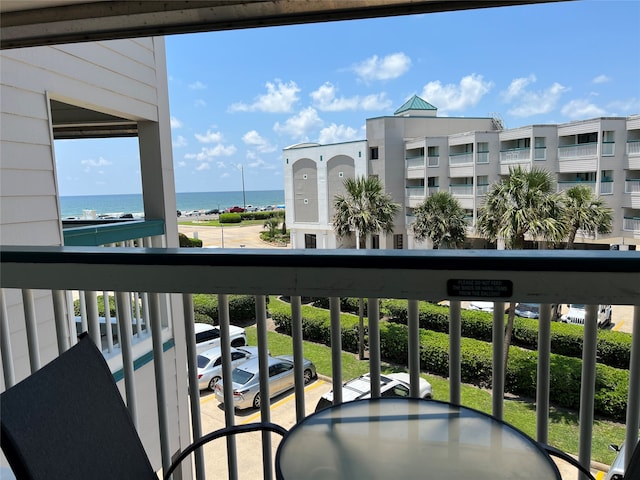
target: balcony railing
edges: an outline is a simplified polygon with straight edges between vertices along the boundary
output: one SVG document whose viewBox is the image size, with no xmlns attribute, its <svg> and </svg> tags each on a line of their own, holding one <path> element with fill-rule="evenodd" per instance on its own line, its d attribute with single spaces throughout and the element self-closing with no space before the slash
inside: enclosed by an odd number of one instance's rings
<svg viewBox="0 0 640 480">
<path fill-rule="evenodd" d="M 614 156 L 615 154 L 615 142 L 603 142 L 602 145 L 602 155 L 605 156 Z"/>
<path fill-rule="evenodd" d="M 534 150 L 534 160 L 539 161 L 546 160 L 546 147 L 535 147 Z"/>
<path fill-rule="evenodd" d="M 490 153 L 488 152 L 477 152 L 477 156 L 476 163 L 480 164 L 484 164 L 489 163 L 489 157 Z"/>
<path fill-rule="evenodd" d="M 438 167 L 440 158 L 439 156 L 428 156 L 427 159 L 427 165 L 430 167 Z"/>
<path fill-rule="evenodd" d="M 549 429 L 551 303 L 589 303 L 584 331 L 579 418 L 579 462 L 589 467 L 593 433 L 596 368 L 597 304 L 635 305 L 640 297 L 640 257 L 634 252 L 443 250 L 377 250 L 373 251 L 337 250 L 294 251 L 284 250 L 114 249 L 63 247 L 1 247 L 0 303 L 3 371 L 6 385 L 12 385 L 15 378 L 4 292 L 18 290 L 26 300 L 33 290 L 51 291 L 59 351 L 68 349 L 65 313 L 55 301 L 64 290 L 149 292 L 159 420 L 166 421 L 167 397 L 182 397 L 191 402 L 193 437 L 201 436 L 191 294 L 218 293 L 223 357 L 230 359 L 228 294 L 255 295 L 259 354 L 266 363 L 266 294 L 280 294 L 292 297 L 292 339 L 296 381 L 294 391 L 297 422 L 304 418 L 305 402 L 302 362 L 303 354 L 300 297 L 330 297 L 332 358 L 331 369 L 334 402 L 340 402 L 342 385 L 340 297 L 368 298 L 369 359 L 372 385 L 380 385 L 381 348 L 378 298 L 408 299 L 407 358 L 412 395 L 417 397 L 421 355 L 418 300 L 450 300 L 449 321 L 449 401 L 461 405 L 461 300 L 494 300 L 492 356 L 492 414 L 502 419 L 505 389 L 503 363 L 504 302 L 516 301 L 543 303 L 538 339 L 536 394 L 536 438 L 547 444 Z M 640 334 L 632 338 L 626 423 L 626 444 L 634 445 L 640 425 Z M 176 357 L 175 365 L 189 364 L 189 391 L 167 391 L 164 386 L 163 347 L 169 342 L 187 344 L 187 358 Z M 184 314 L 172 318 L 173 332 L 170 340 L 159 323 L 160 293 L 181 294 Z M 123 352 L 124 388 L 128 406 L 134 413 L 137 408 L 134 359 L 128 346 Z M 33 318 L 33 303 L 25 304 L 25 326 L 31 354 L 38 346 L 38 319 Z M 159 429 L 164 464 L 169 461 L 168 428 Z M 228 446 L 229 476 L 237 477 L 236 450 Z M 262 441 L 263 459 L 272 460 L 273 451 L 268 437 Z M 231 383 L 223 380 L 227 410 L 233 405 Z M 640 332 L 640 306 L 635 307 L 633 329 Z M 262 421 L 269 421 L 269 402 L 261 403 Z M 131 336 L 130 322 L 120 322 L 125 339 Z M 223 379 L 231 376 L 231 361 L 224 364 Z M 267 382 L 261 386 L 262 398 L 269 398 Z M 95 322 L 89 322 L 89 335 L 95 335 Z M 226 414 L 227 423 L 233 423 L 233 411 Z"/>
<path fill-rule="evenodd" d="M 438 186 L 429 186 L 428 188 L 427 186 L 428 195 L 430 196 L 440 191 L 440 187 Z"/>
<path fill-rule="evenodd" d="M 613 181 L 601 181 L 600 186 L 600 194 L 602 195 L 606 195 L 613 194 L 614 185 Z"/>
<path fill-rule="evenodd" d="M 449 192 L 453 195 L 458 195 L 469 196 L 473 195 L 473 185 L 450 185 L 449 188 Z"/>
<path fill-rule="evenodd" d="M 625 193 L 630 193 L 634 194 L 636 193 L 640 193 L 640 179 L 633 179 L 631 180 L 626 180 L 625 183 Z"/>
<path fill-rule="evenodd" d="M 569 189 L 575 186 L 580 185 L 586 186 L 592 189 L 595 194 L 595 185 L 596 185 L 595 181 L 557 181 L 558 188 L 558 192 L 564 191 Z"/>
<path fill-rule="evenodd" d="M 449 164 L 454 165 L 473 164 L 473 153 L 459 153 L 457 154 L 453 153 L 449 153 Z"/>
<path fill-rule="evenodd" d="M 593 157 L 597 155 L 597 143 L 587 143 L 583 144 L 558 146 L 558 158 L 561 160 L 565 160 L 578 159 L 588 157 Z"/>
<path fill-rule="evenodd" d="M 629 140 L 627 143 L 627 154 L 630 155 L 640 155 L 640 140 Z"/>
<path fill-rule="evenodd" d="M 425 196 L 425 187 L 423 186 L 413 186 L 415 187 L 408 186 L 410 187 L 406 187 L 406 196 L 409 198 L 421 198 Z"/>
<path fill-rule="evenodd" d="M 482 196 L 486 195 L 488 191 L 489 185 L 477 185 L 476 188 L 476 195 L 481 196 Z"/>
<path fill-rule="evenodd" d="M 513 149 L 502 151 L 500 153 L 500 163 L 515 163 L 527 161 L 530 161 L 531 157 L 531 148 L 520 148 L 518 149 Z"/>
<path fill-rule="evenodd" d="M 418 157 L 407 157 L 406 160 L 406 168 L 424 168 L 425 162 L 424 163 L 424 159 L 423 155 Z"/>
<path fill-rule="evenodd" d="M 636 217 L 624 217 L 623 222 L 623 230 L 638 233 L 640 233 L 640 218 Z"/>
</svg>

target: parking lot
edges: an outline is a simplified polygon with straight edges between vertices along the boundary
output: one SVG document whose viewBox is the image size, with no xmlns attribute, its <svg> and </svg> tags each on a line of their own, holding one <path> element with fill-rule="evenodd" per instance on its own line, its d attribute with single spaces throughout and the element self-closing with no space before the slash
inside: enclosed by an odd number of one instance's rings
<svg viewBox="0 0 640 480">
<path fill-rule="evenodd" d="M 262 478 L 263 474 L 262 455 L 262 434 L 258 432 L 244 433 L 236 437 L 239 478 L 244 479 Z M 205 468 L 208 478 L 224 479 L 228 478 L 226 457 L 227 453 L 225 439 L 218 439 L 205 446 Z M 201 400 L 202 432 L 206 433 L 225 427 L 224 410 L 212 392 L 201 391 Z M 271 421 L 289 430 L 296 424 L 295 403 L 293 389 L 275 397 L 271 401 Z M 331 390 L 331 383 L 325 379 L 319 378 L 305 387 L 305 415 L 313 413 L 320 396 Z M 252 408 L 235 412 L 235 424 L 244 424 L 262 421 L 259 409 Z M 281 437 L 273 433 L 272 438 L 273 461 L 275 466 L 275 454 Z"/>
</svg>

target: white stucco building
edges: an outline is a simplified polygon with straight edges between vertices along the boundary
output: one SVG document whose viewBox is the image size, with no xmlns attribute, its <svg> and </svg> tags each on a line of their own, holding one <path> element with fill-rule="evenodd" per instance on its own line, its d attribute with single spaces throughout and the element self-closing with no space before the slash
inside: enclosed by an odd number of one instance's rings
<svg viewBox="0 0 640 480">
<path fill-rule="evenodd" d="M 466 211 L 469 222 L 468 236 L 471 246 L 482 247 L 486 243 L 474 232 L 477 216 L 489 186 L 508 175 L 510 168 L 518 165 L 526 169 L 540 168 L 554 173 L 559 192 L 578 184 L 588 185 L 615 211 L 612 234 L 592 239 L 578 236 L 577 247 L 598 244 L 603 248 L 634 249 L 640 242 L 640 115 L 611 118 L 598 118 L 555 125 L 534 125 L 504 130 L 500 121 L 492 118 L 438 117 L 436 108 L 415 95 L 391 116 L 366 119 L 366 140 L 329 145 L 307 144 L 294 145 L 283 150 L 286 214 L 294 248 L 331 248 L 354 245 L 354 239 L 337 240 L 331 222 L 334 195 L 343 191 L 341 180 L 346 176 L 378 176 L 386 190 L 401 207 L 392 235 L 369 239 L 369 248 L 429 248 L 428 242 L 415 242 L 410 228 L 414 209 L 435 191 L 448 191 L 457 198 Z"/>
</svg>

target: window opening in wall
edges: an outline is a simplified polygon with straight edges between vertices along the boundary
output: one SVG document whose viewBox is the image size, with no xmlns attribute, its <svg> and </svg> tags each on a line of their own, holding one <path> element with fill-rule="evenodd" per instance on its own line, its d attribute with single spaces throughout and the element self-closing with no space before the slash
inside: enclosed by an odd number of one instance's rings
<svg viewBox="0 0 640 480">
<path fill-rule="evenodd" d="M 372 160 L 379 159 L 379 151 L 378 147 L 370 147 L 370 159 Z"/>
<path fill-rule="evenodd" d="M 314 234 L 305 234 L 305 249 L 315 249 L 317 248 L 316 243 L 316 235 Z"/>
<path fill-rule="evenodd" d="M 403 249 L 403 234 L 394 234 L 393 239 L 394 250 L 395 249 Z"/>
<path fill-rule="evenodd" d="M 372 235 L 372 249 L 379 249 L 380 247 L 380 239 L 379 235 Z"/>
<path fill-rule="evenodd" d="M 592 133 L 578 134 L 577 139 L 577 143 L 579 144 L 590 143 L 594 143 L 598 141 L 598 137 L 597 132 L 590 132 Z"/>
</svg>

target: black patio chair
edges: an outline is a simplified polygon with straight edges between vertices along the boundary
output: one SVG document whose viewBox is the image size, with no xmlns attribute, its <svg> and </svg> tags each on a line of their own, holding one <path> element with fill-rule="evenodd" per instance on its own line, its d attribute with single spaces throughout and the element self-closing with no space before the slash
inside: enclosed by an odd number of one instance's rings
<svg viewBox="0 0 640 480">
<path fill-rule="evenodd" d="M 52 479 L 79 480 L 121 479 L 158 480 L 147 456 L 136 429 L 103 356 L 87 335 L 83 335 L 77 344 L 33 374 L 0 395 L 0 439 L 1 447 L 17 480 L 48 480 Z M 185 449 L 176 459 L 164 475 L 166 479 L 183 459 L 199 447 L 214 439 L 248 431 L 264 430 L 286 435 L 286 429 L 272 423 L 258 423 L 225 428 L 204 436 Z"/>
</svg>

